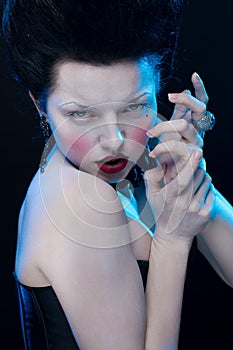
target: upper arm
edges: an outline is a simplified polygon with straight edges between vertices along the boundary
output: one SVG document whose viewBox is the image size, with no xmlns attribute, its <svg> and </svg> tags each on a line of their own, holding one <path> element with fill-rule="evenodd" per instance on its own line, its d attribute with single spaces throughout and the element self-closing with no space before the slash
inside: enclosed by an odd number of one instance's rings
<svg viewBox="0 0 233 350">
<path fill-rule="evenodd" d="M 232 287 L 233 285 L 232 281 L 233 281 L 232 267 L 233 261 L 232 257 L 233 241 L 233 209 L 231 205 L 227 201 L 216 189 L 215 192 L 216 195 L 215 200 L 215 207 L 214 216 L 208 225 L 197 237 L 197 246 L 200 252 L 203 254 L 210 264 L 222 279 L 227 284 Z"/>
<path fill-rule="evenodd" d="M 232 286 L 226 279 L 219 265 L 215 259 L 213 255 L 209 249 L 208 246 L 200 233 L 197 237 L 197 247 L 198 249 L 203 255 L 212 267 L 223 281 L 227 284 L 232 287 Z"/>
<path fill-rule="evenodd" d="M 82 185 L 82 192 L 79 188 L 75 190 L 72 186 L 65 191 L 65 201 L 46 203 L 46 209 L 54 228 L 50 234 L 47 254 L 49 260 L 45 259 L 41 264 L 41 268 L 44 272 L 58 297 L 76 339 L 82 350 L 88 350 L 92 349 L 99 350 L 126 350 L 131 349 L 140 350 L 144 349 L 145 323 L 145 297 L 139 269 L 130 245 L 126 219 L 119 200 L 111 187 L 101 181 L 97 184 L 98 190 L 94 196 L 90 196 L 94 190 L 91 182 Z M 103 197 L 96 203 L 97 196 Z"/>
</svg>

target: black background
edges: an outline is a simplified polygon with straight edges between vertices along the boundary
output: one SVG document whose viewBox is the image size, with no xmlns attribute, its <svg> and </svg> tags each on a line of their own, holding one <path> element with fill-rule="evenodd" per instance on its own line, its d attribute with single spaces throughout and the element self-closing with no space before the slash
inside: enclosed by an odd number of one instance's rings
<svg viewBox="0 0 233 350">
<path fill-rule="evenodd" d="M 233 4 L 230 0 L 214 1 L 193 0 L 185 10 L 179 42 L 179 50 L 176 75 L 184 80 L 184 85 L 191 89 L 190 79 L 191 75 L 195 70 L 203 78 L 210 100 L 207 108 L 214 113 L 217 120 L 215 128 L 210 132 L 206 134 L 204 151 L 208 171 L 212 177 L 215 187 L 232 203 L 233 186 L 232 175 L 232 155 L 233 123 L 232 102 L 233 98 L 231 85 L 233 77 L 232 65 L 233 61 Z M 38 132 L 37 124 L 34 117 L 36 113 L 29 100 L 28 96 L 12 79 L 4 62 L 1 49 L 0 83 L 1 141 L 1 158 L 0 162 L 1 178 L 0 192 L 1 196 L 1 256 L 0 260 L 1 292 L 0 304 L 1 332 L 1 342 L 6 344 L 3 349 L 23 349 L 15 287 L 13 275 L 18 212 L 29 183 L 38 166 L 42 144 L 40 140 L 36 139 Z M 195 349 L 202 350 L 228 350 L 233 349 L 233 290 L 221 280 L 202 256 L 196 249 L 194 244 L 189 260 L 182 315 L 180 341 L 180 350 L 190 350 Z"/>
</svg>

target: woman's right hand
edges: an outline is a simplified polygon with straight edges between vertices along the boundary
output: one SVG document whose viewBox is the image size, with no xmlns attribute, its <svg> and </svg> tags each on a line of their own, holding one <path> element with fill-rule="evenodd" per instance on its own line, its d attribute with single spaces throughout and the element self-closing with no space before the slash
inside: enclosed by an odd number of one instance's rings
<svg viewBox="0 0 233 350">
<path fill-rule="evenodd" d="M 154 239 L 170 243 L 175 243 L 182 240 L 190 246 L 195 235 L 201 232 L 208 223 L 211 217 L 211 213 L 213 206 L 214 196 L 212 188 L 211 179 L 204 169 L 199 166 L 202 160 L 202 149 L 196 150 L 190 153 L 184 143 L 176 141 L 160 144 L 153 149 L 153 153 L 156 158 L 168 152 L 173 156 L 179 156 L 180 162 L 184 165 L 178 172 L 176 176 L 168 183 L 166 183 L 166 167 L 159 163 L 155 168 L 146 171 L 144 175 L 146 186 L 146 191 L 147 197 L 155 217 L 156 227 L 156 233 Z"/>
</svg>

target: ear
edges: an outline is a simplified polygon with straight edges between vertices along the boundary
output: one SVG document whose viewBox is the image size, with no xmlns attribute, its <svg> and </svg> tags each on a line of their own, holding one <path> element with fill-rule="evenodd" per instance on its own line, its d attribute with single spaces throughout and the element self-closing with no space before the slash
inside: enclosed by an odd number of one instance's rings
<svg viewBox="0 0 233 350">
<path fill-rule="evenodd" d="M 33 102 L 40 116 L 43 114 L 44 114 L 42 110 L 39 102 L 34 96 L 29 89 L 29 95 Z"/>
</svg>

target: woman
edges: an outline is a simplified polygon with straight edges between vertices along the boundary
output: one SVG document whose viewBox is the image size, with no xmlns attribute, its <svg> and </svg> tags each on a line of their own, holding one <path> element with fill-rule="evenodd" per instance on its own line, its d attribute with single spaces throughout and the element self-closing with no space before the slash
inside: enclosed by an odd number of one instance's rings
<svg viewBox="0 0 233 350">
<path fill-rule="evenodd" d="M 26 87 L 38 111 L 46 144 L 39 171 L 35 174 L 20 212 L 15 274 L 19 292 L 25 346 L 29 349 L 136 349 L 148 349 L 177 348 L 183 288 L 188 257 L 193 238 L 197 235 L 200 249 L 223 279 L 232 286 L 232 259 L 229 247 L 233 246 L 232 227 L 232 208 L 212 186 L 210 177 L 205 171 L 202 159 L 202 139 L 193 126 L 203 133 L 205 120 L 212 128 L 210 114 L 206 112 L 207 96 L 201 79 L 194 73 L 192 80 L 196 93 L 194 98 L 188 91 L 168 96 L 175 105 L 172 121 L 159 123 L 156 97 L 159 91 L 160 80 L 164 78 L 166 63 L 170 62 L 175 45 L 181 7 L 179 2 L 112 2 L 38 1 L 7 1 L 4 8 L 3 27 L 9 57 L 17 77 Z M 148 153 L 147 144 L 149 139 L 159 138 L 161 142 Z M 50 127 L 55 143 L 51 150 Z M 139 171 L 136 163 L 143 169 L 144 174 Z"/>
</svg>

